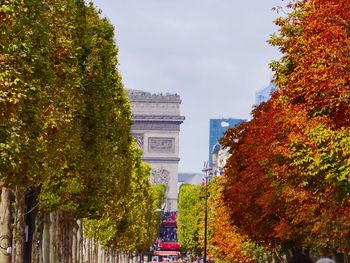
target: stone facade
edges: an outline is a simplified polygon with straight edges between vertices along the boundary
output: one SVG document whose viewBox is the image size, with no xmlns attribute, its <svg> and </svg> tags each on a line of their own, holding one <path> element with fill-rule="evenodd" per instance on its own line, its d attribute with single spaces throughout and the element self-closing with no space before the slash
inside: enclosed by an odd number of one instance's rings
<svg viewBox="0 0 350 263">
<path fill-rule="evenodd" d="M 162 183 L 167 185 L 167 190 L 166 211 L 177 211 L 178 187 L 178 174 L 179 152 L 179 136 L 180 126 L 185 118 L 180 115 L 180 108 L 181 100 L 179 95 L 175 94 L 150 94 L 152 93 L 136 90 L 129 90 L 128 94 L 131 102 L 131 108 L 133 116 L 133 121 L 132 132 L 137 140 L 137 144 L 143 151 L 142 159 L 151 165 L 152 169 L 151 176 L 151 183 Z"/>
</svg>

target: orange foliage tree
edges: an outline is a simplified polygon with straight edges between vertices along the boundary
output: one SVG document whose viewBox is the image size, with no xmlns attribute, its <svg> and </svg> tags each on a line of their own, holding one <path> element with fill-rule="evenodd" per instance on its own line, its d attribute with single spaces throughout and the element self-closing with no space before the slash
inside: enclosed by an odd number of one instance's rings
<svg viewBox="0 0 350 263">
<path fill-rule="evenodd" d="M 221 202 L 223 185 L 225 184 L 225 178 L 221 177 L 217 177 L 209 183 L 209 200 L 208 223 L 209 227 L 208 236 L 208 256 L 218 262 L 253 262 L 256 260 L 270 261 L 268 259 L 269 255 L 264 248 L 250 241 L 247 236 L 239 232 L 238 228 L 230 223 L 230 217 L 225 204 Z"/>
<path fill-rule="evenodd" d="M 291 12 L 287 17 L 278 19 L 279 35 L 273 35 L 269 43 L 279 47 L 284 56 L 278 61 L 272 62 L 271 66 L 275 73 L 275 82 L 278 90 L 267 103 L 263 103 L 254 110 L 252 120 L 228 132 L 222 143 L 229 148 L 232 154 L 227 163 L 225 170 L 227 183 L 224 190 L 224 200 L 229 210 L 231 221 L 244 233 L 254 240 L 276 247 L 287 249 L 300 249 L 304 247 L 326 250 L 335 250 L 346 255 L 349 250 L 350 222 L 350 126 L 350 111 L 348 106 L 350 93 L 350 4 L 348 0 L 306 0 L 290 2 L 289 6 Z"/>
</svg>

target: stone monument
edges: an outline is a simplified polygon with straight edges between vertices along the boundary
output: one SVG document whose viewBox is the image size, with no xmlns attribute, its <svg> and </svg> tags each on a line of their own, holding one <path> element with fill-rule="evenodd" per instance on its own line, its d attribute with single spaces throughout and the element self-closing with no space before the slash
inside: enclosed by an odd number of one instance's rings
<svg viewBox="0 0 350 263">
<path fill-rule="evenodd" d="M 142 160 L 148 163 L 152 167 L 151 178 L 151 183 L 157 184 L 161 183 L 167 185 L 166 207 L 164 208 L 168 211 L 176 211 L 178 198 L 178 176 L 179 150 L 179 138 L 180 124 L 184 121 L 185 117 L 180 115 L 180 108 L 181 100 L 179 95 L 175 94 L 153 94 L 149 92 L 134 90 L 129 90 L 128 93 L 131 104 L 131 109 L 133 116 L 132 132 L 137 141 L 138 146 L 142 149 L 143 153 Z"/>
</svg>

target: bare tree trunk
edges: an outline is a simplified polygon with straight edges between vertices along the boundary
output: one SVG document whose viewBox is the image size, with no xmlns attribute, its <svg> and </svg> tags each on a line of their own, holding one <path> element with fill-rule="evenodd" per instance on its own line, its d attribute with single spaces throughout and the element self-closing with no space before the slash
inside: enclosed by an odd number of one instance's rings
<svg viewBox="0 0 350 263">
<path fill-rule="evenodd" d="M 111 263 L 115 263 L 115 253 L 114 249 L 111 249 Z"/>
<path fill-rule="evenodd" d="M 50 230 L 51 226 L 50 221 L 50 216 L 51 215 L 47 214 L 44 216 L 43 225 L 43 229 L 41 247 L 42 254 L 40 257 L 42 262 L 45 263 L 49 263 L 50 261 L 50 244 L 51 246 L 50 239 Z"/>
<path fill-rule="evenodd" d="M 109 252 L 107 247 L 104 252 L 105 256 L 104 257 L 104 263 L 109 263 Z"/>
<path fill-rule="evenodd" d="M 95 238 L 94 240 L 94 260 L 95 260 L 94 262 L 98 263 L 99 259 L 99 258 L 98 255 L 99 257 L 98 249 L 99 251 L 98 242 Z"/>
<path fill-rule="evenodd" d="M 99 245 L 99 259 L 100 257 L 99 263 L 103 263 L 104 261 L 104 250 L 100 242 Z"/>
<path fill-rule="evenodd" d="M 88 240 L 85 236 L 83 231 L 82 239 L 83 241 L 82 259 L 82 263 L 88 262 L 89 257 L 88 248 Z"/>
<path fill-rule="evenodd" d="M 90 238 L 90 259 L 92 263 L 94 262 L 94 239 L 92 238 Z"/>
<path fill-rule="evenodd" d="M 84 237 L 85 241 L 86 239 L 85 244 L 85 256 L 84 254 L 85 258 L 84 263 L 86 262 L 86 263 L 90 262 L 91 258 L 90 257 L 90 240 L 88 238 Z"/>
<path fill-rule="evenodd" d="M 73 226 L 72 221 L 69 221 L 68 234 L 67 232 L 68 236 L 68 262 L 71 263 L 72 263 L 72 255 L 73 241 L 72 243 L 73 239 Z"/>
<path fill-rule="evenodd" d="M 108 256 L 108 263 L 111 263 L 112 261 L 112 254 L 111 249 L 109 249 Z"/>
<path fill-rule="evenodd" d="M 93 238 L 88 239 L 90 240 L 90 260 L 91 260 L 90 262 L 94 263 L 94 242 Z"/>
<path fill-rule="evenodd" d="M 35 223 L 35 227 L 33 227 L 33 235 L 31 241 L 31 262 L 34 263 L 42 263 L 43 261 L 42 255 L 43 247 L 43 237 L 40 233 L 39 230 L 40 224 L 42 224 L 41 220 L 37 217 L 36 218 Z M 42 228 L 41 231 L 43 230 Z"/>
<path fill-rule="evenodd" d="M 62 230 L 61 213 L 62 212 L 57 211 L 56 214 L 56 242 L 55 240 L 56 246 L 56 258 L 57 262 L 63 262 L 62 259 L 63 259 L 62 254 L 62 245 L 63 241 Z"/>
<path fill-rule="evenodd" d="M 79 220 L 77 222 L 78 227 L 77 234 L 77 263 L 83 263 L 83 235 L 82 222 L 83 221 Z"/>
<path fill-rule="evenodd" d="M 93 262 L 93 242 L 92 238 L 89 238 L 89 262 Z"/>
<path fill-rule="evenodd" d="M 10 196 L 10 192 L 7 188 L 3 187 L 1 189 L 0 216 L 0 245 L 3 249 L 7 249 L 11 246 L 10 241 L 10 226 L 11 222 L 10 211 L 10 202 L 11 204 Z M 11 261 L 11 254 L 9 253 L 3 252 L 5 253 L 0 253 L 0 262 L 6 263 L 10 263 Z"/>
<path fill-rule="evenodd" d="M 74 244 L 73 246 L 74 234 L 75 236 L 74 231 L 74 223 L 76 222 L 72 221 L 70 222 L 69 233 L 69 262 L 72 263 L 76 263 L 73 260 L 73 250 Z"/>
<path fill-rule="evenodd" d="M 70 225 L 69 230 L 69 262 L 72 263 L 76 263 L 73 260 L 73 245 L 74 233 L 73 228 L 74 230 L 74 223 L 73 221 L 68 225 Z"/>
<path fill-rule="evenodd" d="M 84 235 L 84 263 L 87 262 L 87 263 L 90 262 L 90 246 L 89 248 L 90 243 L 89 243 L 90 241 L 88 237 L 87 239 Z"/>
<path fill-rule="evenodd" d="M 50 220 L 49 229 L 49 247 L 50 245 L 49 252 L 49 262 L 57 262 L 56 254 L 56 212 L 52 212 L 49 216 Z"/>
<path fill-rule="evenodd" d="M 24 216 L 25 196 L 25 192 L 17 187 L 16 186 L 15 199 L 15 217 L 14 226 L 13 233 L 14 231 L 13 238 L 14 236 L 13 249 L 13 253 L 12 262 L 15 263 L 23 263 L 23 259 L 24 251 L 23 249 L 24 245 Z"/>
<path fill-rule="evenodd" d="M 73 223 L 72 232 L 72 261 L 73 263 L 77 263 L 79 262 L 77 258 L 78 245 L 77 242 L 77 231 L 78 231 L 77 229 L 78 227 L 76 222 Z"/>
<path fill-rule="evenodd" d="M 69 237 L 68 233 L 69 229 L 69 223 L 64 220 L 64 218 L 62 218 L 62 237 L 63 235 L 62 244 L 62 262 L 67 263 L 69 263 Z M 63 217 L 64 217 L 63 213 L 62 216 Z"/>
</svg>

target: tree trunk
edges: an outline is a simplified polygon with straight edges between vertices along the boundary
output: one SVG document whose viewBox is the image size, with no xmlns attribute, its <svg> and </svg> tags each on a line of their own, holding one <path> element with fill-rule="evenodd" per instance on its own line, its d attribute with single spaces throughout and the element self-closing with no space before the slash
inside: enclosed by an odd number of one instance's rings
<svg viewBox="0 0 350 263">
<path fill-rule="evenodd" d="M 14 227 L 13 231 L 14 233 L 13 235 L 14 239 L 12 263 L 23 263 L 23 258 L 24 252 L 23 248 L 24 244 L 24 217 L 25 195 L 25 191 L 21 190 L 16 187 L 15 198 L 15 216 Z"/>
<path fill-rule="evenodd" d="M 52 212 L 49 216 L 50 220 L 49 229 L 49 243 L 48 245 L 50 246 L 49 251 L 49 262 L 57 262 L 56 253 L 56 212 Z"/>
<path fill-rule="evenodd" d="M 86 263 L 90 262 L 91 259 L 90 254 L 90 240 L 88 238 L 84 237 L 85 241 L 86 239 L 85 243 L 84 258 L 84 263 L 86 262 Z"/>
<path fill-rule="evenodd" d="M 7 249 L 10 250 L 9 247 L 11 247 L 10 232 L 11 217 L 10 216 L 10 202 L 11 204 L 10 196 L 10 192 L 7 188 L 3 187 L 1 189 L 0 216 L 0 244 L 1 248 L 5 250 L 5 252 L 4 253 L 0 253 L 0 262 L 6 263 L 10 263 L 11 261 L 11 254 L 6 252 Z"/>
<path fill-rule="evenodd" d="M 74 263 L 78 263 L 77 254 L 78 247 L 77 242 L 77 229 L 78 227 L 76 222 L 73 223 L 72 232 L 72 262 Z"/>
<path fill-rule="evenodd" d="M 43 231 L 43 223 L 40 218 L 36 217 L 35 224 L 34 228 L 33 226 L 33 231 L 31 241 L 30 239 L 31 245 L 27 248 L 30 250 L 31 256 L 31 262 L 34 263 L 42 263 L 43 261 L 42 255 L 43 247 L 43 237 L 41 232 Z M 28 260 L 29 262 L 29 259 L 25 259 Z"/>
<path fill-rule="evenodd" d="M 107 248 L 105 254 L 106 252 L 106 263 L 110 263 L 110 250 L 111 249 Z"/>
<path fill-rule="evenodd" d="M 83 263 L 83 235 L 82 222 L 83 221 L 79 220 L 77 222 L 78 227 L 77 232 L 77 263 Z"/>
<path fill-rule="evenodd" d="M 62 262 L 67 263 L 69 263 L 69 233 L 68 235 L 69 227 L 69 223 L 64 220 L 64 218 L 61 219 L 63 219 L 62 226 L 63 243 L 62 246 Z M 64 216 L 63 214 L 62 216 Z"/>
<path fill-rule="evenodd" d="M 50 226 L 51 228 L 50 219 L 50 215 L 48 214 L 44 216 L 43 226 L 42 241 L 41 245 L 42 257 L 41 255 L 42 261 L 44 263 L 49 263 L 50 261 Z"/>
<path fill-rule="evenodd" d="M 58 212 L 60 211 L 56 212 L 56 219 L 55 217 L 56 225 L 56 239 L 55 244 L 56 242 L 56 256 L 57 262 L 63 262 L 62 259 L 63 259 L 62 254 L 62 245 L 63 241 L 62 230 L 61 213 L 62 212 Z"/>
<path fill-rule="evenodd" d="M 95 238 L 94 241 L 94 262 L 98 263 L 99 259 L 98 259 L 99 257 L 99 252 L 98 254 L 99 250 L 98 242 L 97 242 Z"/>
</svg>

